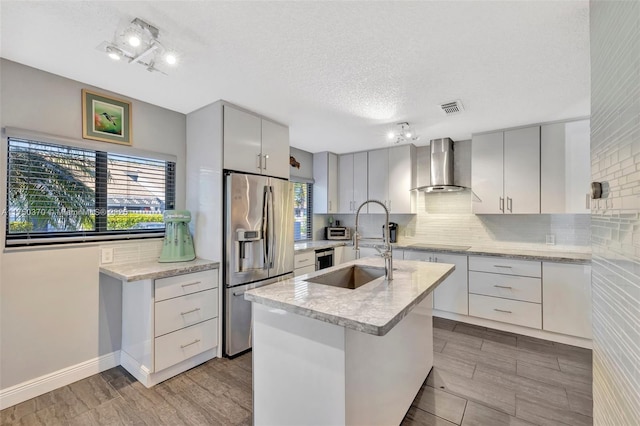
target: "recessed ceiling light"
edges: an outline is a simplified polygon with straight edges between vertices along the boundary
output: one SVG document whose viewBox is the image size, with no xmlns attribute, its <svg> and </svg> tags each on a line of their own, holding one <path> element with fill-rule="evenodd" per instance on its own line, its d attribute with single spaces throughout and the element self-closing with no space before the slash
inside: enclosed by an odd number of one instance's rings
<svg viewBox="0 0 640 426">
<path fill-rule="evenodd" d="M 128 40 L 129 44 L 133 47 L 137 47 L 140 46 L 141 42 L 141 39 L 136 35 L 131 35 Z"/>
<path fill-rule="evenodd" d="M 114 48 L 110 46 L 109 45 L 106 49 L 106 51 L 109 57 L 114 60 L 120 60 L 122 55 L 122 54 L 119 50 Z"/>
<path fill-rule="evenodd" d="M 176 64 L 177 60 L 177 58 L 174 53 L 169 53 L 165 55 L 165 60 L 168 64 L 172 65 Z"/>
</svg>

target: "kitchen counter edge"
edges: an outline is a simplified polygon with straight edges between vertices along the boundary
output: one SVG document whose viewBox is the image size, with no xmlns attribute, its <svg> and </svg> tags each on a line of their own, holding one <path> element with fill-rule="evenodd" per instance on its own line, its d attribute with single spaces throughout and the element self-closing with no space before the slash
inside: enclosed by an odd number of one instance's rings
<svg viewBox="0 0 640 426">
<path fill-rule="evenodd" d="M 220 262 L 197 258 L 191 261 L 182 262 L 160 263 L 156 261 L 148 261 L 135 263 L 116 265 L 101 265 L 99 271 L 102 273 L 125 282 L 137 281 L 151 279 L 157 279 L 197 272 L 215 269 L 220 267 Z"/>
</svg>

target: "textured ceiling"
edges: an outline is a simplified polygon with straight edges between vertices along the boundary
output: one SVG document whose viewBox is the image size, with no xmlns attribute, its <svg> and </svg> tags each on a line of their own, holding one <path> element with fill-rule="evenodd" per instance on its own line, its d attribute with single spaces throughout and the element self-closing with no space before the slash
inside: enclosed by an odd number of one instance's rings
<svg viewBox="0 0 640 426">
<path fill-rule="evenodd" d="M 417 144 L 423 145 L 433 138 L 469 139 L 472 132 L 589 115 L 589 1 L 524 1 L 324 2 L 104 1 L 1 1 L 1 56 L 5 58 L 186 114 L 222 98 L 290 125 L 291 145 L 314 152 L 328 150 L 339 153 L 387 146 L 386 132 L 398 121 L 409 121 L 421 137 Z M 112 61 L 95 48 L 105 40 L 112 40 L 116 28 L 137 17 L 159 27 L 163 41 L 181 52 L 181 64 L 167 75 L 147 72 L 144 67 Z M 439 103 L 460 98 L 467 110 L 461 115 L 447 117 L 439 110 Z"/>
</svg>

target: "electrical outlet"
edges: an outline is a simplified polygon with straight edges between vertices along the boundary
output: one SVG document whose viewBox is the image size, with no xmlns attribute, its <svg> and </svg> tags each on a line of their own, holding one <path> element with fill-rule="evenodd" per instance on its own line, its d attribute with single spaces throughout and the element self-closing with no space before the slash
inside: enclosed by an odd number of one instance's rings
<svg viewBox="0 0 640 426">
<path fill-rule="evenodd" d="M 101 251 L 101 264 L 109 264 L 113 262 L 113 248 L 102 248 Z"/>
<path fill-rule="evenodd" d="M 547 234 L 546 237 L 546 244 L 549 245 L 555 245 L 555 235 L 553 234 Z"/>
</svg>

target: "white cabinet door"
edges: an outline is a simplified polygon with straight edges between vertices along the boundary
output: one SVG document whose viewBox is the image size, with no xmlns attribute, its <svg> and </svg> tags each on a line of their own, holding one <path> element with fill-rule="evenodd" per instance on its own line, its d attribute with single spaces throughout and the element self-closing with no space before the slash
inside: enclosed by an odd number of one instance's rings
<svg viewBox="0 0 640 426">
<path fill-rule="evenodd" d="M 344 154 L 339 156 L 338 161 L 338 213 L 354 213 L 354 154 Z"/>
<path fill-rule="evenodd" d="M 353 211 L 354 213 L 361 204 L 368 199 L 368 152 L 359 152 L 353 154 Z M 362 209 L 361 213 L 367 213 L 367 205 Z"/>
<path fill-rule="evenodd" d="M 540 126 L 531 127 L 504 132 L 504 213 L 511 214 L 540 214 Z"/>
<path fill-rule="evenodd" d="M 338 162 L 337 155 L 329 152 L 321 152 L 313 154 L 313 173 L 314 177 L 313 198 L 314 203 L 313 208 L 314 213 L 323 214 L 338 213 L 338 188 L 337 184 L 338 172 Z"/>
<path fill-rule="evenodd" d="M 379 201 L 387 205 L 389 200 L 389 149 L 381 149 L 368 152 L 368 198 Z M 384 209 L 380 206 L 371 202 L 368 206 L 368 213 L 384 213 Z"/>
<path fill-rule="evenodd" d="M 455 265 L 455 269 L 449 277 L 437 287 L 434 293 L 434 309 L 466 315 L 468 315 L 468 273 L 467 256 L 453 254 L 416 251 L 407 251 L 404 252 L 404 260 L 416 260 L 430 262 L 446 263 Z"/>
<path fill-rule="evenodd" d="M 399 214 L 408 214 L 415 213 L 415 193 L 410 189 L 415 187 L 417 171 L 415 157 L 415 145 L 403 145 L 389 149 L 388 162 L 389 171 L 388 178 L 388 206 L 390 213 Z"/>
<path fill-rule="evenodd" d="M 543 330 L 591 339 L 592 335 L 592 319 L 591 266 L 543 262 Z"/>
<path fill-rule="evenodd" d="M 223 110 L 224 136 L 224 168 L 226 169 L 254 173 L 261 173 L 261 139 L 262 128 L 261 119 L 256 116 L 225 105 Z M 289 148 L 287 143 L 287 153 Z"/>
<path fill-rule="evenodd" d="M 288 127 L 266 120 L 262 119 L 262 173 L 266 175 L 280 177 L 285 179 L 289 179 L 291 167 L 289 161 L 290 152 L 289 143 L 289 131 Z"/>
<path fill-rule="evenodd" d="M 474 135 L 472 141 L 472 169 L 473 213 L 478 214 L 501 214 L 504 212 L 503 185 L 504 180 L 503 171 L 503 132 L 497 132 L 488 134 Z"/>
<path fill-rule="evenodd" d="M 541 127 L 541 213 L 546 214 L 564 213 L 573 214 L 590 214 L 589 200 L 591 167 L 590 160 L 590 120 L 585 120 L 545 125 Z"/>
</svg>

